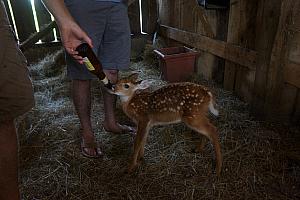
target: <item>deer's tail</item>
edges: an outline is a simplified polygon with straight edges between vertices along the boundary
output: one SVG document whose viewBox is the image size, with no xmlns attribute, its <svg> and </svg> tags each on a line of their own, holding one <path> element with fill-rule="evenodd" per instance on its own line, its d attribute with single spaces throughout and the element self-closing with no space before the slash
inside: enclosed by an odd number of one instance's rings
<svg viewBox="0 0 300 200">
<path fill-rule="evenodd" d="M 218 116 L 219 115 L 219 111 L 215 108 L 215 102 L 213 96 L 211 92 L 208 92 L 209 96 L 210 96 L 209 109 L 209 110 L 213 115 Z"/>
</svg>

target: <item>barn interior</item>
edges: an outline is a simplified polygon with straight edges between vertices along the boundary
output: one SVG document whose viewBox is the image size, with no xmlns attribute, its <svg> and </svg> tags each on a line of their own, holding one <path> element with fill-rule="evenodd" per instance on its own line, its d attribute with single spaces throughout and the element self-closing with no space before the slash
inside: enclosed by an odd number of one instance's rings
<svg viewBox="0 0 300 200">
<path fill-rule="evenodd" d="M 133 148 L 134 137 L 130 135 L 115 135 L 105 131 L 103 125 L 103 100 L 98 79 L 92 82 L 92 118 L 94 130 L 97 140 L 101 142 L 105 155 L 102 159 L 89 159 L 80 154 L 80 123 L 74 109 L 70 91 L 70 82 L 66 75 L 65 51 L 61 43 L 57 25 L 40 0 L 4 0 L 10 21 L 17 35 L 21 49 L 27 59 L 35 94 L 36 105 L 30 112 L 18 119 L 20 188 L 23 199 L 271 199 L 300 199 L 300 16 L 300 1 L 286 0 L 230 0 L 226 1 L 202 0 L 137 0 L 128 7 L 131 31 L 131 62 L 129 70 L 119 72 L 121 77 L 137 71 L 141 80 L 150 79 L 155 81 L 150 88 L 154 90 L 172 82 L 180 82 L 187 81 L 203 85 L 209 88 L 215 96 L 220 115 L 218 117 L 208 116 L 217 128 L 223 156 L 223 165 L 221 174 L 218 178 L 214 171 L 214 149 L 209 141 L 202 152 L 197 152 L 196 143 L 200 140 L 191 130 L 182 124 L 152 127 L 145 148 L 144 161 L 134 173 L 128 174 L 126 171 Z M 124 114 L 118 100 L 116 114 L 120 121 L 129 124 L 133 122 Z M 179 57 L 179 65 L 173 62 L 169 63 L 168 57 Z M 189 59 L 193 60 L 185 64 Z"/>
</svg>

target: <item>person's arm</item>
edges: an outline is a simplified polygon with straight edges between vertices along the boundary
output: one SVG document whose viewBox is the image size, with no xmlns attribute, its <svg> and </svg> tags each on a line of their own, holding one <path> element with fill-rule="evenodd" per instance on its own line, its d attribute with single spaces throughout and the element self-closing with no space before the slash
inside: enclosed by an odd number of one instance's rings
<svg viewBox="0 0 300 200">
<path fill-rule="evenodd" d="M 75 58 L 78 62 L 82 63 L 82 57 L 76 55 L 79 53 L 75 51 L 76 47 L 83 42 L 87 42 L 92 48 L 92 42 L 90 38 L 80 27 L 75 21 L 68 10 L 64 3 L 64 0 L 42 0 L 44 4 L 49 11 L 53 15 L 58 26 L 59 27 L 62 43 L 67 52 Z"/>
</svg>

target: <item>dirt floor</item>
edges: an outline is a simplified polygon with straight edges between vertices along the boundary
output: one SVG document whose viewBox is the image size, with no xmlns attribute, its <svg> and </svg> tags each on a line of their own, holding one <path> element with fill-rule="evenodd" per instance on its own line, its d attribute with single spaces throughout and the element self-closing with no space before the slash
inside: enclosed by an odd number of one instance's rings
<svg viewBox="0 0 300 200">
<path fill-rule="evenodd" d="M 195 143 L 197 139 L 190 130 L 181 124 L 155 127 L 151 130 L 145 150 L 145 161 L 134 174 L 124 174 L 127 167 L 128 161 L 132 151 L 133 137 L 129 135 L 115 135 L 105 132 L 102 125 L 103 115 L 102 99 L 98 81 L 93 81 L 92 121 L 97 140 L 101 142 L 105 155 L 103 159 L 89 159 L 82 156 L 80 150 L 79 122 L 73 108 L 69 87 L 70 83 L 66 77 L 65 65 L 61 61 L 61 52 L 58 51 L 31 65 L 30 69 L 35 87 L 36 107 L 19 122 L 20 156 L 20 176 L 21 188 L 24 200 L 65 199 L 84 199 L 88 200 L 99 199 L 181 199 L 300 199 L 300 169 L 299 165 L 300 139 L 300 132 L 299 127 L 286 124 L 277 124 L 257 121 L 250 116 L 248 106 L 229 92 L 212 83 L 195 76 L 190 80 L 210 87 L 217 99 L 220 117 L 210 117 L 218 129 L 223 155 L 223 167 L 221 177 L 217 178 L 213 168 L 214 158 L 214 150 L 209 142 L 205 147 L 204 152 L 195 154 Z M 160 79 L 159 69 L 153 65 L 143 61 L 132 63 L 130 70 L 138 70 L 142 79 L 153 79 L 157 80 L 154 88 L 164 84 Z M 121 123 L 131 123 L 123 113 L 118 102 L 117 115 Z"/>
</svg>

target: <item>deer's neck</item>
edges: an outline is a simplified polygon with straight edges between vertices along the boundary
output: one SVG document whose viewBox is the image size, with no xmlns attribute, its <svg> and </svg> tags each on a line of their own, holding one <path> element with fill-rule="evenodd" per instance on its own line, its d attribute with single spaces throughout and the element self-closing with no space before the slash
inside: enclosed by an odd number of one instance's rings
<svg viewBox="0 0 300 200">
<path fill-rule="evenodd" d="M 126 111 L 129 103 L 134 95 L 132 94 L 133 95 L 125 96 L 120 96 L 120 99 L 123 110 L 124 111 L 127 113 Z"/>
<path fill-rule="evenodd" d="M 132 95 L 130 96 L 120 96 L 121 103 L 124 104 L 128 103 L 132 97 Z"/>
</svg>

